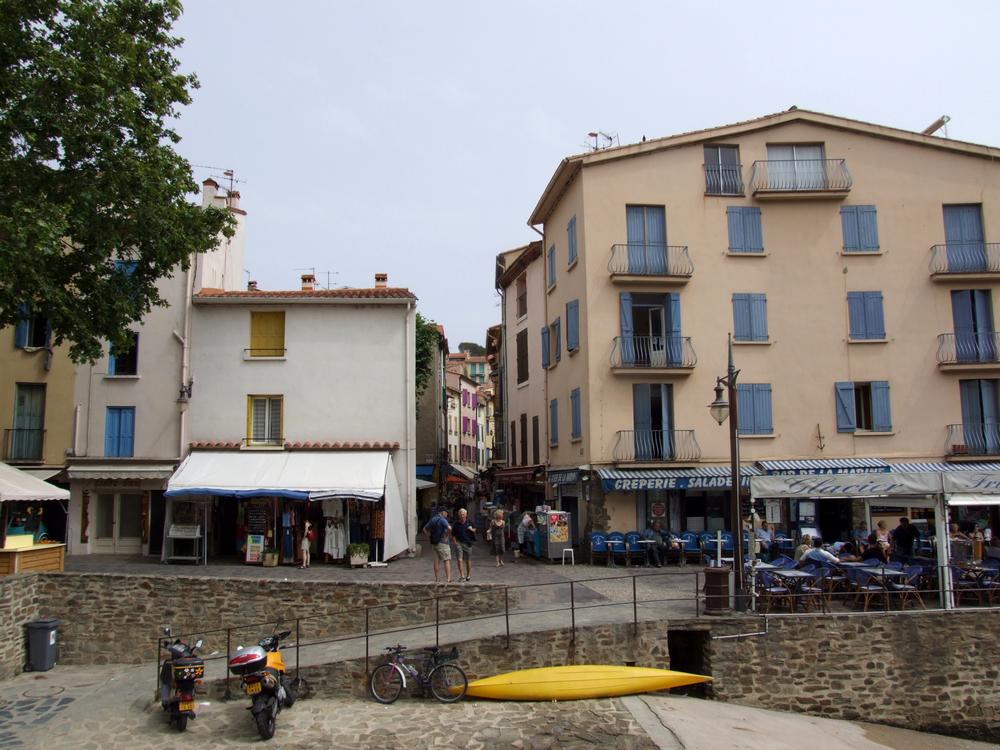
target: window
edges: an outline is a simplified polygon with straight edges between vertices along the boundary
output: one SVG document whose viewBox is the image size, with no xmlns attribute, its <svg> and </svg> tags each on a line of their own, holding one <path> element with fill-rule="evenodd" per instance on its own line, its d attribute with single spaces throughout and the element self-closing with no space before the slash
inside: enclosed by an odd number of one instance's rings
<svg viewBox="0 0 1000 750">
<path fill-rule="evenodd" d="M 463 406 L 468 406 L 469 400 L 469 395 L 468 391 L 463 390 L 461 396 L 461 401 Z"/>
<path fill-rule="evenodd" d="M 549 338 L 550 344 L 553 348 L 552 355 L 552 364 L 558 363 L 561 359 L 561 323 L 560 318 L 556 318 L 550 327 Z"/>
<path fill-rule="evenodd" d="M 262 445 L 279 446 L 283 444 L 282 427 L 283 396 L 249 395 L 248 400 L 247 445 Z"/>
<path fill-rule="evenodd" d="M 847 205 L 840 207 L 843 235 L 843 251 L 848 252 L 869 252 L 879 250 L 879 244 L 877 228 L 876 207 L 872 205 Z"/>
<path fill-rule="evenodd" d="M 540 422 L 538 414 L 532 417 L 532 444 L 533 464 L 537 466 L 540 462 Z"/>
<path fill-rule="evenodd" d="M 574 440 L 582 438 L 582 424 L 581 411 L 580 388 L 572 389 L 570 396 L 571 400 L 571 438 Z"/>
<path fill-rule="evenodd" d="M 282 310 L 275 312 L 251 312 L 250 346 L 248 351 L 249 357 L 283 357 L 285 353 L 285 314 Z"/>
<path fill-rule="evenodd" d="M 5 459 L 12 461 L 41 461 L 44 457 L 44 424 L 46 385 L 42 383 L 17 383 L 15 387 L 15 398 L 14 421 L 5 453 Z"/>
<path fill-rule="evenodd" d="M 521 274 L 516 280 L 515 284 L 516 302 L 516 315 L 519 319 L 527 314 L 527 295 L 526 274 Z"/>
<path fill-rule="evenodd" d="M 761 212 L 759 207 L 749 206 L 729 206 L 727 210 L 729 249 L 731 253 L 763 253 Z"/>
<path fill-rule="evenodd" d="M 579 349 L 579 300 L 571 300 L 566 305 L 567 327 L 567 350 L 571 352 Z"/>
<path fill-rule="evenodd" d="M 626 221 L 628 272 L 632 274 L 649 275 L 662 275 L 668 272 L 667 233 L 665 210 L 664 206 L 626 205 Z"/>
<path fill-rule="evenodd" d="M 556 252 L 555 245 L 552 245 L 549 249 L 547 253 L 548 283 L 548 289 L 554 286 L 556 282 Z"/>
<path fill-rule="evenodd" d="M 15 348 L 42 348 L 47 345 L 51 337 L 51 328 L 48 320 L 45 316 L 38 314 L 32 314 L 30 305 L 22 304 L 20 310 L 20 315 L 15 327 Z"/>
<path fill-rule="evenodd" d="M 570 219 L 567 229 L 568 251 L 568 266 L 572 266 L 577 261 L 578 255 L 577 242 L 576 215 Z"/>
<path fill-rule="evenodd" d="M 509 436 L 510 440 L 510 465 L 513 466 L 517 465 L 516 436 L 516 422 L 512 420 L 510 423 L 510 432 Z"/>
<path fill-rule="evenodd" d="M 768 333 L 766 295 L 761 293 L 733 293 L 734 341 L 764 342 L 768 341 Z"/>
<path fill-rule="evenodd" d="M 965 453 L 973 455 L 997 455 L 1000 451 L 1000 401 L 998 397 L 1000 381 L 993 379 L 959 380 L 960 388 L 962 423 L 962 439 L 952 446 L 952 453 Z"/>
<path fill-rule="evenodd" d="M 773 433 L 772 417 L 771 384 L 742 384 L 737 384 L 738 422 L 739 433 L 746 435 L 769 435 Z"/>
<path fill-rule="evenodd" d="M 559 441 L 558 434 L 558 399 L 552 399 L 549 404 L 550 412 L 550 431 L 549 442 L 550 446 L 557 446 Z"/>
<path fill-rule="evenodd" d="M 462 434 L 469 434 L 469 417 L 462 417 Z"/>
<path fill-rule="evenodd" d="M 135 407 L 114 407 L 108 406 L 106 412 L 105 447 L 105 457 L 132 457 L 134 453 Z"/>
<path fill-rule="evenodd" d="M 108 375 L 117 376 L 138 374 L 138 340 L 139 334 L 136 332 L 130 332 L 131 343 L 126 349 L 119 351 L 112 347 L 109 357 L 108 370 Z"/>
<path fill-rule="evenodd" d="M 851 340 L 885 340 L 885 331 L 883 311 L 883 300 L 881 292 L 872 291 L 870 292 L 848 292 L 848 305 L 850 329 L 849 336 Z"/>
<path fill-rule="evenodd" d="M 705 193 L 715 195 L 743 195 L 743 188 L 738 146 L 726 146 L 712 145 L 704 147 L 704 164 L 706 183 Z"/>
<path fill-rule="evenodd" d="M 128 277 L 134 275 L 138 265 L 138 260 L 115 260 L 115 270 L 120 273 Z"/>
<path fill-rule="evenodd" d="M 521 443 L 520 441 L 521 459 L 521 464 L 526 465 L 528 461 L 528 444 L 527 415 L 522 413 L 520 417 Z"/>
<path fill-rule="evenodd" d="M 529 375 L 527 330 L 520 330 L 516 336 L 517 370 L 517 384 L 527 382 Z"/>
<path fill-rule="evenodd" d="M 835 384 L 837 427 L 838 432 L 854 432 L 859 431 L 892 432 L 889 386 L 888 381 L 873 381 L 871 382 L 839 382 Z"/>
<path fill-rule="evenodd" d="M 548 325 L 541 328 L 541 344 L 542 366 L 544 369 L 548 369 L 550 365 L 550 334 Z"/>
<path fill-rule="evenodd" d="M 825 190 L 827 186 L 823 144 L 781 144 L 767 146 L 767 189 L 772 190 Z"/>
</svg>

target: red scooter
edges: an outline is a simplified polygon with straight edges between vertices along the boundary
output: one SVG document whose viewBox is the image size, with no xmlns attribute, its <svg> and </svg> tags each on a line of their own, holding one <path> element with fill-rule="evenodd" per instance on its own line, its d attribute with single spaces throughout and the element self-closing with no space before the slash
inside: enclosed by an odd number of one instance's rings
<svg viewBox="0 0 1000 750">
<path fill-rule="evenodd" d="M 186 730 L 188 719 L 196 719 L 195 708 L 195 694 L 196 686 L 201 684 L 204 674 L 204 661 L 194 653 L 204 644 L 199 638 L 192 647 L 179 639 L 170 642 L 171 628 L 166 627 L 162 630 L 166 637 L 159 646 L 170 655 L 163 663 L 160 670 L 159 697 L 163 710 L 169 712 L 169 720 L 182 732 Z"/>
</svg>

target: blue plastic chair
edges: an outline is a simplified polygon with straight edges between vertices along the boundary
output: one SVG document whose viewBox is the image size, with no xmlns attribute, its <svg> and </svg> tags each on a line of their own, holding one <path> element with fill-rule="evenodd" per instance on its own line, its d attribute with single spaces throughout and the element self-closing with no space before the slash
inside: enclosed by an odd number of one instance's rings
<svg viewBox="0 0 1000 750">
<path fill-rule="evenodd" d="M 630 564 L 633 559 L 641 560 L 642 563 L 645 563 L 645 551 L 643 545 L 638 544 L 641 537 L 640 531 L 630 531 L 625 535 L 626 561 L 626 565 Z"/>
<path fill-rule="evenodd" d="M 606 542 L 606 535 L 602 532 L 592 532 L 590 536 L 591 552 L 591 564 L 594 564 L 596 555 L 603 555 L 606 557 L 608 553 L 608 548 Z"/>
<path fill-rule="evenodd" d="M 681 553 L 687 558 L 694 556 L 695 560 L 700 560 L 702 554 L 697 535 L 693 532 L 688 531 L 681 534 L 680 538 L 683 542 Z"/>
<path fill-rule="evenodd" d="M 624 535 L 620 532 L 614 531 L 607 534 L 607 541 L 617 541 L 621 544 L 609 545 L 608 549 L 608 553 L 613 564 L 615 561 L 615 557 L 621 554 L 627 565 L 628 555 Z"/>
</svg>

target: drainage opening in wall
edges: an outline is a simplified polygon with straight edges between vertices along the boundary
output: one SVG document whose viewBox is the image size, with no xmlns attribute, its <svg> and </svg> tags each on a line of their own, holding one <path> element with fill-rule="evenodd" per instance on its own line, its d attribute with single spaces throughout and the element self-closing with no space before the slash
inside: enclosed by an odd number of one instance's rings
<svg viewBox="0 0 1000 750">
<path fill-rule="evenodd" d="M 670 670 L 685 672 L 702 675 L 709 675 L 706 656 L 710 635 L 709 631 L 695 630 L 669 630 L 667 635 Z M 711 683 L 703 683 L 677 688 L 672 688 L 671 693 L 703 698 L 707 696 L 707 689 Z"/>
</svg>

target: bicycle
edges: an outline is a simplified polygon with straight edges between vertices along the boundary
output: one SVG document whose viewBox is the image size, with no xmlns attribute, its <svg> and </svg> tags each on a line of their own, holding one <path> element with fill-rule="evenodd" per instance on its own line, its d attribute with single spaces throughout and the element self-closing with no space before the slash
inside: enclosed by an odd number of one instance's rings
<svg viewBox="0 0 1000 750">
<path fill-rule="evenodd" d="M 423 648 L 423 658 L 419 669 L 407 661 L 403 654 L 407 650 L 405 646 L 399 644 L 384 648 L 389 656 L 389 661 L 376 667 L 371 675 L 369 683 L 372 695 L 379 703 L 392 704 L 406 686 L 408 676 L 424 691 L 428 689 L 439 702 L 448 703 L 457 701 L 465 695 L 468 684 L 466 673 L 458 665 L 451 663 L 458 658 L 458 648 L 446 652 L 437 647 Z"/>
</svg>

